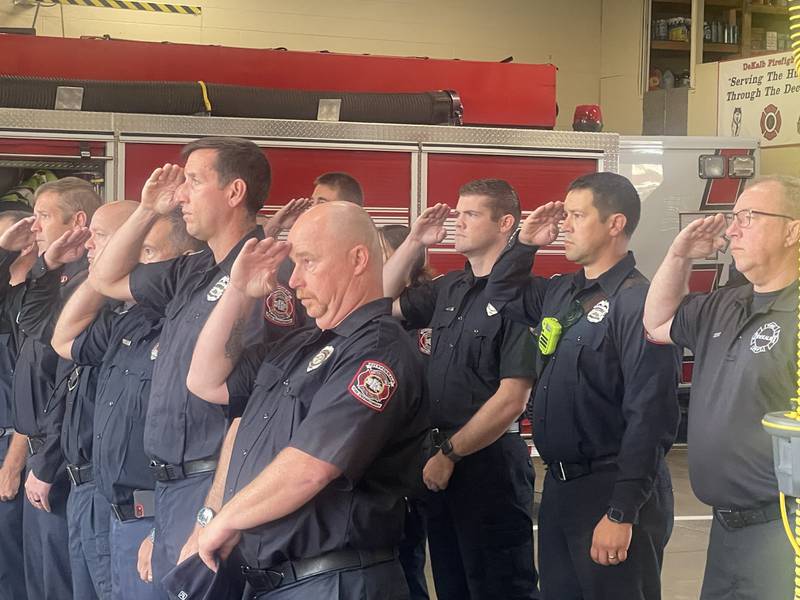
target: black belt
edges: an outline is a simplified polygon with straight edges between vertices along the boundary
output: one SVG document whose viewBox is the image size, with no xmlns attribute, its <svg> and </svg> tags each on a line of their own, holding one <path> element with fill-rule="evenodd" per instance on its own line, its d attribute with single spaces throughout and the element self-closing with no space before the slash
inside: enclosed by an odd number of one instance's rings
<svg viewBox="0 0 800 600">
<path fill-rule="evenodd" d="M 93 468 L 91 463 L 81 465 L 73 465 L 71 464 L 66 467 L 69 479 L 75 487 L 94 481 Z"/>
<path fill-rule="evenodd" d="M 155 479 L 162 482 L 166 481 L 181 480 L 186 478 L 191 475 L 216 471 L 217 459 L 203 459 L 201 460 L 189 461 L 179 465 L 166 464 L 151 459 L 149 468 Z"/>
<path fill-rule="evenodd" d="M 12 436 L 15 431 L 13 427 L 0 427 L 0 439 L 8 436 Z"/>
<path fill-rule="evenodd" d="M 31 456 L 36 455 L 43 447 L 45 443 L 44 437 L 36 437 L 28 436 L 27 440 L 29 452 Z"/>
<path fill-rule="evenodd" d="M 560 481 L 568 481 L 574 479 L 596 472 L 616 470 L 617 466 L 617 456 L 610 456 L 597 459 L 574 463 L 567 463 L 558 461 L 547 464 L 547 468 L 554 478 Z"/>
<path fill-rule="evenodd" d="M 780 502 L 777 498 L 774 502 L 756 508 L 739 510 L 733 509 L 726 509 L 714 507 L 713 512 L 717 519 L 726 527 L 730 529 L 738 529 L 752 525 L 768 523 L 781 518 Z"/>
<path fill-rule="evenodd" d="M 117 520 L 121 522 L 125 522 L 135 520 L 138 518 L 136 514 L 135 505 L 133 504 L 111 504 L 112 513 Z"/>
<path fill-rule="evenodd" d="M 247 583 L 246 594 L 242 597 L 249 597 L 247 593 L 261 593 L 270 591 L 276 588 L 329 572 L 348 569 L 364 568 L 377 564 L 394 560 L 397 556 L 397 551 L 393 549 L 384 549 L 369 551 L 346 550 L 330 552 L 314 558 L 286 562 L 269 569 L 257 569 L 242 565 L 242 572 Z"/>
</svg>

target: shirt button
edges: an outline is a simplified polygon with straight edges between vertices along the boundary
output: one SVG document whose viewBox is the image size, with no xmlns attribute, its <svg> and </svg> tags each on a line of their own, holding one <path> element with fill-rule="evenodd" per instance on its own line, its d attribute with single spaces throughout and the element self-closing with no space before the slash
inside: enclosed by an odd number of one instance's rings
<svg viewBox="0 0 800 600">
<path fill-rule="evenodd" d="M 263 416 L 264 421 L 269 419 L 269 414 L 265 413 Z"/>
<path fill-rule="evenodd" d="M 246 456 L 248 452 L 246 451 L 248 450 L 243 450 L 242 453 L 243 456 Z"/>
<path fill-rule="evenodd" d="M 114 404 L 113 400 L 112 402 L 111 400 L 109 403 L 109 406 L 113 406 Z"/>
<path fill-rule="evenodd" d="M 284 380 L 283 383 L 284 386 L 288 386 L 289 384 L 289 380 Z"/>
<path fill-rule="evenodd" d="M 456 318 L 460 321 L 463 321 L 463 316 L 460 315 Z"/>
<path fill-rule="evenodd" d="M 234 488 L 229 488 L 228 491 L 230 493 L 234 493 Z"/>
<path fill-rule="evenodd" d="M 581 336 L 578 336 L 577 339 L 578 342 L 580 342 L 582 338 Z"/>
<path fill-rule="evenodd" d="M 124 372 L 125 375 L 129 374 L 129 370 L 127 369 L 125 369 Z"/>
<path fill-rule="evenodd" d="M 478 334 L 481 332 L 477 329 L 475 329 L 474 328 L 473 333 L 477 335 Z"/>
<path fill-rule="evenodd" d="M 101 434 L 97 434 L 96 437 L 96 439 L 100 440 L 102 438 Z"/>
<path fill-rule="evenodd" d="M 545 386 L 544 384 L 543 389 L 545 392 L 548 388 L 548 386 L 546 385 Z"/>
<path fill-rule="evenodd" d="M 450 343 L 452 344 L 448 344 L 449 348 L 453 349 L 454 348 L 454 344 Z"/>
</svg>

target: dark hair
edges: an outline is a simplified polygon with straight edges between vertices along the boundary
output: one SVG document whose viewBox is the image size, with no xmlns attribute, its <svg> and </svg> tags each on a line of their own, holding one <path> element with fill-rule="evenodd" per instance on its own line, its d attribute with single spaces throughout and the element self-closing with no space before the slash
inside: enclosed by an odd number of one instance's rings
<svg viewBox="0 0 800 600">
<path fill-rule="evenodd" d="M 393 250 L 397 250 L 410 233 L 410 228 L 402 225 L 386 225 L 378 228 L 378 232 L 382 245 L 387 246 Z M 431 271 L 425 266 L 425 253 L 423 252 L 417 258 L 412 265 L 409 277 L 411 288 L 432 279 Z"/>
<path fill-rule="evenodd" d="M 34 197 L 34 204 L 44 193 L 55 193 L 58 197 L 58 202 L 62 212 L 65 223 L 78 212 L 84 212 L 87 217 L 87 221 L 91 220 L 94 213 L 102 204 L 102 200 L 90 183 L 83 179 L 75 177 L 67 177 L 45 183 L 37 188 Z"/>
<path fill-rule="evenodd" d="M 514 219 L 514 225 L 512 232 L 516 229 L 521 218 L 521 211 L 519 199 L 515 190 L 508 182 L 498 179 L 479 179 L 468 182 L 460 187 L 458 196 L 483 196 L 489 199 L 493 219 L 497 221 L 505 215 L 512 215 Z"/>
<path fill-rule="evenodd" d="M 196 140 L 184 146 L 181 152 L 181 158 L 185 161 L 193 152 L 203 149 L 215 150 L 216 154 L 215 168 L 221 185 L 225 186 L 235 179 L 242 179 L 246 186 L 245 204 L 250 214 L 255 215 L 263 206 L 269 192 L 271 181 L 271 170 L 269 162 L 262 150 L 253 142 L 245 139 L 233 137 L 209 137 Z"/>
<path fill-rule="evenodd" d="M 340 200 L 352 203 L 363 207 L 364 203 L 363 196 L 363 191 L 359 182 L 352 176 L 343 172 L 329 172 L 318 176 L 314 181 L 314 185 L 324 185 L 333 188 L 337 193 Z"/>
<path fill-rule="evenodd" d="M 168 220 L 170 225 L 170 232 L 168 238 L 173 250 L 179 255 L 189 251 L 195 251 L 203 249 L 205 246 L 203 242 L 191 236 L 187 231 L 185 222 L 182 216 L 181 209 L 177 209 L 168 214 L 164 218 Z"/>
<path fill-rule="evenodd" d="M 11 221 L 13 225 L 26 218 L 31 216 L 30 212 L 23 210 L 7 210 L 0 212 L 0 222 L 5 221 Z"/>
<path fill-rule="evenodd" d="M 640 220 L 641 208 L 641 202 L 638 192 L 628 179 L 620 175 L 609 172 L 596 172 L 579 177 L 570 184 L 568 191 L 589 189 L 592 193 L 594 206 L 598 211 L 603 222 L 612 214 L 621 213 L 627 218 L 624 232 L 628 239 L 632 236 Z"/>
</svg>

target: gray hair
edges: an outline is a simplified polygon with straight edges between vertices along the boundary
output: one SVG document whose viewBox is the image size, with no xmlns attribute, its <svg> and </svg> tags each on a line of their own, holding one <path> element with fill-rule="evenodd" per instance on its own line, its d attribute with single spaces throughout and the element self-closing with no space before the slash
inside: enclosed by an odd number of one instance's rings
<svg viewBox="0 0 800 600">
<path fill-rule="evenodd" d="M 772 183 L 780 185 L 783 191 L 783 201 L 786 213 L 795 218 L 800 219 L 800 177 L 778 174 L 761 176 L 754 179 L 746 186 L 749 188 L 759 184 Z"/>
</svg>

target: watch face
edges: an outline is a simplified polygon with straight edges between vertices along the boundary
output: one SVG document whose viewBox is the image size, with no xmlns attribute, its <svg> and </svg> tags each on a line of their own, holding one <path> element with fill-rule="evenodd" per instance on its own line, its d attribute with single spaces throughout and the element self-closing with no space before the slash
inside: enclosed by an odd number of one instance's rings
<svg viewBox="0 0 800 600">
<path fill-rule="evenodd" d="M 207 507 L 202 507 L 199 511 L 197 515 L 197 522 L 201 527 L 205 527 L 212 520 L 214 516 L 214 512 L 211 508 Z"/>
</svg>

